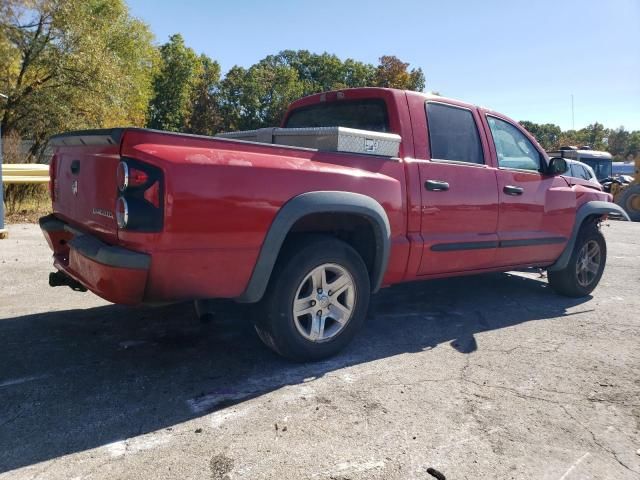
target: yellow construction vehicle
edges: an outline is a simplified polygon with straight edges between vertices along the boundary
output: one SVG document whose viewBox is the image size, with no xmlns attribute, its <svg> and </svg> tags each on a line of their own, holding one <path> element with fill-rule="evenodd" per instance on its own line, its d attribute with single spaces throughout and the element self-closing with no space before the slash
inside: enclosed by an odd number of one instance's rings
<svg viewBox="0 0 640 480">
<path fill-rule="evenodd" d="M 632 182 L 628 184 L 623 184 L 613 183 L 609 192 L 613 195 L 615 203 L 621 206 L 628 214 L 632 221 L 640 221 L 640 155 L 636 155 L 634 165 L 634 173 Z"/>
</svg>

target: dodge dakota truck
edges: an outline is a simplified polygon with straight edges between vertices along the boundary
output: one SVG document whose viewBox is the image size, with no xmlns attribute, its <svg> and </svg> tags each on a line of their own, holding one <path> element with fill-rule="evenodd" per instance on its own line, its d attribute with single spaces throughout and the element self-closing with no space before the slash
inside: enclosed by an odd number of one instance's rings
<svg viewBox="0 0 640 480">
<path fill-rule="evenodd" d="M 72 132 L 54 136 L 50 142 L 55 151 L 50 163 L 52 213 L 39 221 L 53 255 L 54 271 L 48 280 L 52 286 L 65 285 L 92 292 L 114 303 L 134 305 L 225 298 L 260 304 L 254 319 L 256 331 L 265 344 L 281 355 L 298 360 L 318 360 L 343 349 L 364 322 L 371 293 L 400 282 L 536 267 L 546 269 L 550 286 L 561 295 L 586 296 L 597 286 L 606 263 L 606 245 L 598 224 L 611 213 L 627 218 L 606 192 L 569 183 L 563 176 L 567 168 L 564 158 L 549 158 L 534 138 L 516 122 L 496 112 L 451 99 L 414 92 L 379 88 L 356 88 L 314 95 L 297 100 L 289 107 L 280 128 L 213 137 L 131 128 Z M 284 146 L 277 138 L 298 139 Z"/>
</svg>

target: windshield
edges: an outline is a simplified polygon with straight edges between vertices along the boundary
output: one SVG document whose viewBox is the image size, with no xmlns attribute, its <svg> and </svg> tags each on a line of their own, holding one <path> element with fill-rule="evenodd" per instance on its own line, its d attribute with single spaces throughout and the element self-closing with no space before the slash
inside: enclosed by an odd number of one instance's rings
<svg viewBox="0 0 640 480">
<path fill-rule="evenodd" d="M 296 109 L 290 114 L 284 126 L 286 128 L 325 127 L 339 126 L 357 129 L 382 132 L 389 132 L 388 116 L 385 101 L 380 99 L 368 99 L 366 100 L 340 101 L 327 103 L 322 103 Z"/>
<path fill-rule="evenodd" d="M 597 180 L 601 180 L 611 176 L 612 168 L 612 162 L 608 160 L 603 160 L 584 158 L 580 158 L 580 161 L 590 166 L 594 170 Z"/>
</svg>

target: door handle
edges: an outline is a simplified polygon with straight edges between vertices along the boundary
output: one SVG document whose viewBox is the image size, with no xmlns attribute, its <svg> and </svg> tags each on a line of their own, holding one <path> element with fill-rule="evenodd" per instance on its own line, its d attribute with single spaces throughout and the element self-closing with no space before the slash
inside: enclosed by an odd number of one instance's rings
<svg viewBox="0 0 640 480">
<path fill-rule="evenodd" d="M 78 160 L 73 160 L 70 167 L 72 175 L 73 174 L 77 174 L 79 172 L 80 168 L 80 161 Z"/>
<path fill-rule="evenodd" d="M 507 185 L 503 188 L 503 192 L 508 195 L 516 196 L 521 195 L 524 193 L 524 189 L 521 187 L 509 185 Z"/>
<path fill-rule="evenodd" d="M 425 188 L 429 191 L 445 191 L 449 190 L 449 183 L 445 181 L 437 180 L 427 180 L 425 183 Z"/>
</svg>

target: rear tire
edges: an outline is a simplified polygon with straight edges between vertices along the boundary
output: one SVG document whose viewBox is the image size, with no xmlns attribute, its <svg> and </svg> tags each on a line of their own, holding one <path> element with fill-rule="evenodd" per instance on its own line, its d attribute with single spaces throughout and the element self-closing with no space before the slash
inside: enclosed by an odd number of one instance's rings
<svg viewBox="0 0 640 480">
<path fill-rule="evenodd" d="M 583 297 L 589 295 L 598 284 L 604 271 L 606 260 L 606 243 L 604 237 L 596 223 L 588 223 L 581 228 L 568 264 L 563 270 L 553 271 L 548 271 L 548 283 L 559 294 L 570 297 Z"/>
<path fill-rule="evenodd" d="M 259 316 L 254 326 L 262 341 L 278 354 L 296 361 L 315 361 L 334 355 L 348 344 L 363 323 L 367 312 L 370 295 L 370 280 L 366 266 L 359 254 L 348 244 L 335 238 L 327 236 L 306 236 L 285 248 L 273 272 L 267 291 L 256 312 Z"/>
</svg>

